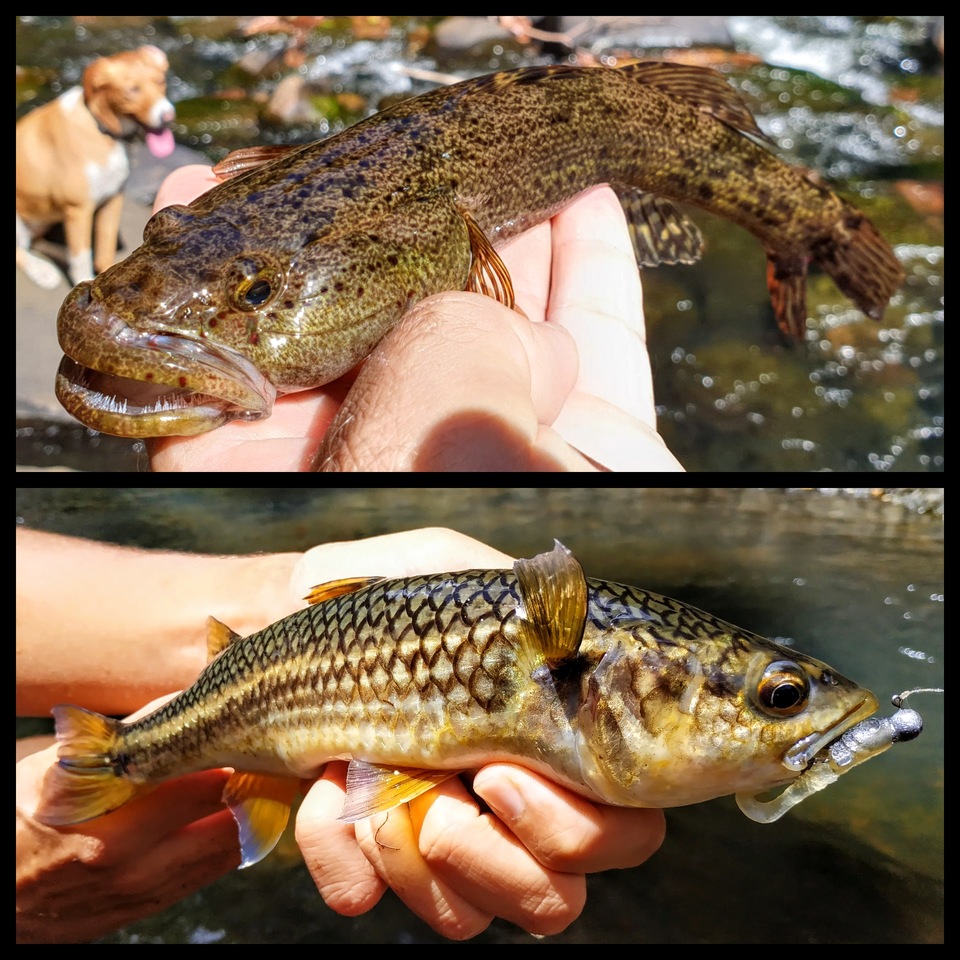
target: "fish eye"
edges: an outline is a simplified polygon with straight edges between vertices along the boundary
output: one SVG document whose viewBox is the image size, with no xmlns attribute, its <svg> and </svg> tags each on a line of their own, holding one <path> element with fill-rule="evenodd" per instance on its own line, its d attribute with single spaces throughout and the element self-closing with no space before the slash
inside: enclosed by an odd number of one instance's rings
<svg viewBox="0 0 960 960">
<path fill-rule="evenodd" d="M 787 717 L 795 715 L 806 707 L 809 697 L 809 680 L 805 671 L 797 664 L 791 661 L 775 661 L 766 668 L 757 686 L 756 695 L 757 700 L 762 709 L 774 716 Z"/>
<path fill-rule="evenodd" d="M 270 262 L 261 262 L 245 256 L 233 262 L 227 272 L 227 281 L 230 300 L 237 309 L 244 311 L 252 311 L 258 309 L 272 299 L 281 286 L 282 276 L 278 268 Z"/>
<path fill-rule="evenodd" d="M 258 306 L 265 302 L 270 296 L 272 291 L 269 282 L 263 279 L 257 279 L 244 291 L 243 298 L 246 303 L 253 306 Z"/>
</svg>

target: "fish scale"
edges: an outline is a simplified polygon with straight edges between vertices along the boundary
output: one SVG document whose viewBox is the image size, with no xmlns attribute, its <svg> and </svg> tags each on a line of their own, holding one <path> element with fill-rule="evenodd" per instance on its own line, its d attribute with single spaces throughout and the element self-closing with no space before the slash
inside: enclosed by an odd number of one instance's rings
<svg viewBox="0 0 960 960">
<path fill-rule="evenodd" d="M 460 728 L 461 718 L 450 719 L 450 713 L 463 714 L 475 724 L 483 720 L 509 687 L 511 617 L 518 601 L 515 578 L 490 580 L 489 573 L 461 574 L 456 582 L 413 578 L 389 582 L 310 607 L 229 647 L 205 669 L 194 686 L 175 698 L 142 725 L 144 735 L 127 755 L 140 776 L 148 778 L 165 770 L 154 766 L 155 758 L 181 749 L 180 738 L 215 742 L 226 755 L 245 746 L 251 711 L 262 716 L 257 735 L 283 737 L 307 715 L 326 710 L 330 716 L 323 730 L 312 730 L 310 743 L 330 756 L 348 752 L 358 727 L 399 721 L 398 704 L 413 696 L 421 709 L 433 702 L 446 713 L 446 731 Z M 184 732 L 180 717 L 197 714 L 197 724 Z M 428 759 L 414 755 L 406 760 Z"/>
<path fill-rule="evenodd" d="M 496 760 L 520 763 L 594 801 L 627 806 L 675 806 L 733 793 L 748 796 L 795 780 L 810 760 L 878 707 L 874 695 L 817 661 L 682 603 L 636 588 L 586 577 L 570 552 L 557 543 L 553 551 L 516 562 L 512 570 L 479 570 L 395 579 L 360 578 L 323 584 L 309 594 L 310 606 L 244 639 L 211 619 L 211 652 L 218 652 L 193 685 L 141 720 L 118 722 L 72 705 L 55 707 L 60 760 L 47 777 L 40 818 L 51 825 L 71 823 L 108 813 L 154 783 L 208 767 L 234 767 L 224 797 L 238 821 L 244 866 L 270 852 L 286 822 L 299 778 L 316 778 L 330 759 L 349 760 L 344 820 L 355 820 L 409 801 L 452 775 Z"/>
</svg>

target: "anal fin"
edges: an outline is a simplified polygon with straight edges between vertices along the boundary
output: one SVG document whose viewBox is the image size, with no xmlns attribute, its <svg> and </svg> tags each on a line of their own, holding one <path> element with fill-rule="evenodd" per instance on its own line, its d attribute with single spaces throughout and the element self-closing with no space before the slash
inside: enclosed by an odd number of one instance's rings
<svg viewBox="0 0 960 960">
<path fill-rule="evenodd" d="M 806 328 L 806 287 L 808 267 L 808 258 L 799 255 L 786 257 L 773 254 L 768 251 L 767 270 L 768 288 L 777 324 L 783 333 L 792 339 L 800 341 L 804 339 Z"/>
<path fill-rule="evenodd" d="M 231 776 L 226 785 L 223 796 L 224 801 L 230 808 L 238 827 L 241 852 L 241 869 L 255 864 L 272 851 L 287 825 L 292 804 L 296 797 L 299 785 L 298 779 L 242 772 L 238 771 Z"/>
<path fill-rule="evenodd" d="M 614 187 L 625 213 L 638 265 L 646 267 L 653 267 L 663 264 L 692 264 L 700 259 L 704 240 L 697 225 L 682 211 L 669 200 L 622 184 L 617 183 Z"/>
</svg>

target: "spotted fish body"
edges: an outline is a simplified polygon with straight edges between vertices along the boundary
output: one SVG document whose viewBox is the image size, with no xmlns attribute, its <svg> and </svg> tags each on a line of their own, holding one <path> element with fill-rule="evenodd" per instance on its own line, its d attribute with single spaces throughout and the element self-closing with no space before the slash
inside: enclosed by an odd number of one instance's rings
<svg viewBox="0 0 960 960">
<path fill-rule="evenodd" d="M 700 255 L 700 233 L 672 201 L 694 204 L 744 226 L 761 241 L 768 257 L 768 281 L 778 324 L 792 336 L 801 337 L 805 326 L 805 286 L 808 263 L 818 260 L 863 311 L 878 320 L 903 274 L 895 255 L 860 211 L 750 139 L 763 136 L 736 92 L 715 72 L 677 64 L 641 63 L 618 68 L 534 67 L 474 79 L 410 99 L 327 140 L 299 148 L 256 148 L 233 155 L 215 168 L 227 181 L 187 206 L 162 209 L 146 226 L 143 245 L 124 261 L 70 292 L 59 313 L 58 334 L 65 355 L 57 377 L 57 394 L 66 409 L 92 428 L 124 436 L 194 435 L 233 420 L 269 416 L 275 396 L 328 383 L 363 359 L 412 304 L 437 291 L 473 289 L 514 305 L 510 279 L 495 246 L 553 215 L 579 193 L 598 183 L 611 183 L 624 201 L 640 263 L 691 262 Z"/>
<path fill-rule="evenodd" d="M 311 606 L 245 638 L 222 636 L 227 645 L 191 687 L 145 718 L 122 724 L 70 705 L 55 708 L 60 760 L 50 773 L 40 818 L 51 824 L 70 823 L 107 813 L 150 784 L 202 769 L 229 765 L 236 770 L 224 794 L 239 823 L 245 866 L 269 852 L 283 828 L 298 778 L 315 778 L 329 759 L 350 759 L 344 819 L 355 820 L 411 799 L 450 776 L 498 759 L 523 764 L 595 801 L 626 806 L 664 807 L 698 802 L 730 793 L 752 794 L 792 781 L 804 767 L 788 763 L 799 743 L 811 756 L 877 709 L 876 697 L 826 666 L 677 601 L 624 585 L 585 578 L 573 557 L 558 544 L 553 552 L 517 562 L 512 570 L 476 571 L 388 580 L 338 581 L 315 590 Z"/>
</svg>

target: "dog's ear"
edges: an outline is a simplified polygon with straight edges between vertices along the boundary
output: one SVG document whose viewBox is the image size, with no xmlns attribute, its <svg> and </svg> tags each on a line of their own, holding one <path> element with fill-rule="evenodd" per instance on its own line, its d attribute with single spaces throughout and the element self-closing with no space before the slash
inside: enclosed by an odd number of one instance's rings
<svg viewBox="0 0 960 960">
<path fill-rule="evenodd" d="M 134 52 L 141 56 L 145 62 L 149 62 L 159 70 L 165 74 L 169 68 L 169 62 L 164 52 L 154 45 L 144 45 Z"/>
<path fill-rule="evenodd" d="M 84 98 L 88 108 L 99 124 L 107 131 L 115 136 L 120 136 L 123 132 L 119 115 L 114 110 L 110 100 L 109 92 L 110 88 L 120 82 L 117 64 L 110 58 L 100 58 L 89 65 L 84 72 L 83 78 Z"/>
</svg>

